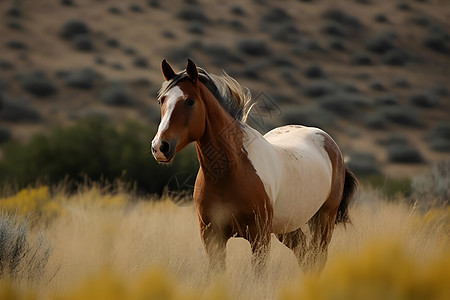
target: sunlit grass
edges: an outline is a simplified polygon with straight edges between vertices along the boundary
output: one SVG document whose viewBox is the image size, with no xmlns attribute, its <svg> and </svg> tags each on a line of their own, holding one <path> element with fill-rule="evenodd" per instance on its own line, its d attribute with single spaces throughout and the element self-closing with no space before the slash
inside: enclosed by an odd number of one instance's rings
<svg viewBox="0 0 450 300">
<path fill-rule="evenodd" d="M 0 198 L 1 211 L 11 217 L 31 218 L 29 236 L 31 242 L 43 236 L 51 245 L 51 254 L 43 269 L 34 277 L 23 273 L 13 278 L 4 273 L 0 282 L 0 299 L 232 299 L 450 299 L 448 276 L 450 269 L 450 208 L 435 207 L 427 211 L 420 211 L 402 199 L 386 201 L 375 191 L 363 191 L 357 204 L 351 208 L 352 224 L 345 227 L 337 227 L 331 243 L 328 263 L 320 277 L 312 277 L 301 272 L 292 253 L 273 237 L 267 277 L 258 277 L 253 274 L 250 262 L 251 253 L 248 243 L 241 239 L 230 239 L 227 250 L 227 269 L 225 274 L 209 276 L 206 257 L 199 237 L 197 219 L 194 207 L 178 207 L 167 198 L 152 201 L 137 198 L 126 193 L 106 193 L 97 188 L 86 189 L 78 193 L 51 192 L 46 186 L 20 191 L 12 196 Z"/>
</svg>

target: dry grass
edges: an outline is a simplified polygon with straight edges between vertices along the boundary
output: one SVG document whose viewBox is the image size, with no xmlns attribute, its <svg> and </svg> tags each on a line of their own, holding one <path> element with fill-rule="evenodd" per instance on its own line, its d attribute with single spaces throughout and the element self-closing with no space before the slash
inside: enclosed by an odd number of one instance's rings
<svg viewBox="0 0 450 300">
<path fill-rule="evenodd" d="M 450 295 L 450 291 L 446 280 L 450 266 L 450 210 L 441 208 L 422 213 L 399 201 L 386 202 L 374 191 L 363 191 L 359 202 L 351 208 L 352 225 L 337 228 L 331 243 L 328 263 L 320 278 L 311 278 L 299 272 L 294 255 L 274 238 L 270 258 L 268 275 L 265 279 L 254 276 L 250 264 L 251 251 L 248 243 L 241 239 L 229 240 L 227 252 L 227 272 L 208 279 L 207 260 L 199 237 L 197 220 L 194 207 L 176 207 L 168 198 L 155 202 L 131 200 L 129 194 L 104 195 L 97 189 L 91 189 L 72 196 L 62 194 L 50 195 L 46 188 L 24 192 L 12 197 L 0 199 L 1 210 L 10 213 L 27 213 L 21 205 L 31 203 L 34 197 L 46 205 L 32 206 L 30 243 L 40 234 L 52 244 L 52 252 L 47 263 L 38 276 L 22 276 L 0 280 L 0 299 L 103 299 L 319 299 L 378 299 L 382 297 L 394 299 L 408 299 L 413 293 L 419 299 L 443 299 Z"/>
</svg>

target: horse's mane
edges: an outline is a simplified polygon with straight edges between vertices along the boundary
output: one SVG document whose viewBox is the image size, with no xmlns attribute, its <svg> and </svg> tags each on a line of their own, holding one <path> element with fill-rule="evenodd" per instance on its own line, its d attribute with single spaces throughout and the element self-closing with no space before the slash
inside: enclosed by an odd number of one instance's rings
<svg viewBox="0 0 450 300">
<path fill-rule="evenodd" d="M 251 108 L 251 94 L 248 88 L 244 88 L 233 78 L 224 71 L 222 75 L 208 74 L 204 69 L 198 68 L 199 79 L 208 89 L 227 112 L 235 119 L 239 121 L 246 122 L 248 114 Z M 158 93 L 158 99 L 181 81 L 187 79 L 188 77 L 185 71 L 179 73 L 172 79 L 163 83 L 161 88 Z"/>
</svg>

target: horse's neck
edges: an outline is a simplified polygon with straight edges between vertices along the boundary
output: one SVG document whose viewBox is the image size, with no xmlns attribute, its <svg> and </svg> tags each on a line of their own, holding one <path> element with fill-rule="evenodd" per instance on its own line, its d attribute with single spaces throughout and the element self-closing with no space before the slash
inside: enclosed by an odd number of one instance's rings
<svg viewBox="0 0 450 300">
<path fill-rule="evenodd" d="M 205 174 L 205 179 L 215 181 L 219 180 L 223 176 L 231 176 L 239 166 L 240 160 L 242 160 L 243 148 L 243 133 L 241 123 L 229 115 L 215 99 L 212 97 L 205 97 L 206 115 L 206 119 L 205 130 L 202 138 L 198 140 L 196 145 L 199 160 L 202 170 Z"/>
</svg>

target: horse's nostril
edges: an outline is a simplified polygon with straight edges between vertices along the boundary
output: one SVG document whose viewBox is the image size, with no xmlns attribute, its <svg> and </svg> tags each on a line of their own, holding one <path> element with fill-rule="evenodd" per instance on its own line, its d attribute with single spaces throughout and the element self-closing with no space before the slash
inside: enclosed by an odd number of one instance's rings
<svg viewBox="0 0 450 300">
<path fill-rule="evenodd" d="M 162 141 L 159 149 L 162 153 L 166 155 L 169 151 L 170 150 L 170 146 L 169 142 L 166 141 Z"/>
</svg>

